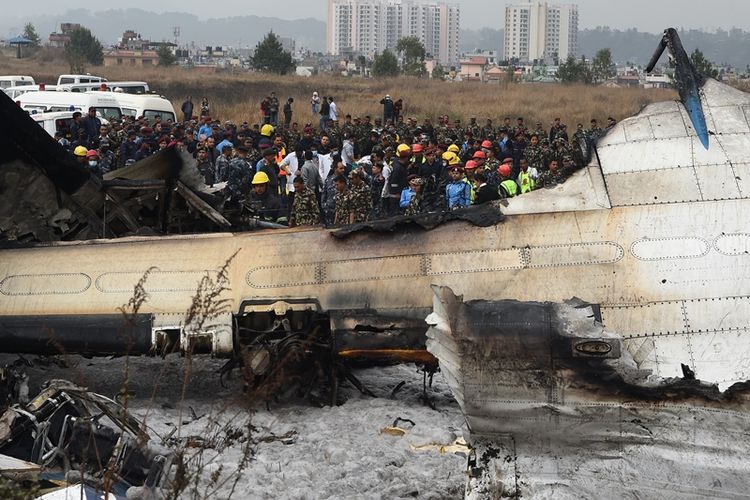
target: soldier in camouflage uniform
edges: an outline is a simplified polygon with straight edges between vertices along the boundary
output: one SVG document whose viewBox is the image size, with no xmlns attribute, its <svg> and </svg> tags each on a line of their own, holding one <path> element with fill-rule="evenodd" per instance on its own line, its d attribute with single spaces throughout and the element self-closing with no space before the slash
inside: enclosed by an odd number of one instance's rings
<svg viewBox="0 0 750 500">
<path fill-rule="evenodd" d="M 527 160 L 530 166 L 539 170 L 543 168 L 545 163 L 545 155 L 543 150 L 539 143 L 539 136 L 535 133 L 531 138 L 529 146 L 523 151 L 523 158 Z"/>
<path fill-rule="evenodd" d="M 320 224 L 320 213 L 316 196 L 314 191 L 306 187 L 301 176 L 296 176 L 293 182 L 295 191 L 295 195 L 291 211 L 289 223 L 290 227 L 301 226 L 307 225 L 311 226 Z"/>
<path fill-rule="evenodd" d="M 485 173 L 496 171 L 500 164 L 500 161 L 497 159 L 495 147 L 491 141 L 485 139 L 481 145 L 481 149 L 485 154 L 486 160 L 484 164 L 484 169 Z"/>
<path fill-rule="evenodd" d="M 333 145 L 337 146 L 339 148 L 341 147 L 343 140 L 343 133 L 341 129 L 338 125 L 338 121 L 329 121 L 326 130 L 326 135 L 328 135 Z"/>
<path fill-rule="evenodd" d="M 417 215 L 423 212 L 424 206 L 424 186 L 425 182 L 423 178 L 416 177 L 410 181 L 410 187 L 414 190 L 414 194 L 408 204 L 405 210 L 405 215 L 410 216 Z"/>
<path fill-rule="evenodd" d="M 473 138 L 481 138 L 481 128 L 477 122 L 476 117 L 470 117 L 470 121 L 464 129 L 464 133 L 467 132 L 471 132 Z"/>
<path fill-rule="evenodd" d="M 585 129 L 583 128 L 583 124 L 579 123 L 576 131 L 573 135 L 572 141 L 574 145 L 577 144 L 585 144 L 587 135 Z"/>
<path fill-rule="evenodd" d="M 348 133 L 351 138 L 353 136 L 354 126 L 351 115 L 347 114 L 343 123 L 339 124 L 339 128 L 341 129 L 342 134 Z"/>
<path fill-rule="evenodd" d="M 323 187 L 321 193 L 321 205 L 323 213 L 323 218 L 326 225 L 334 224 L 336 207 L 336 198 L 337 192 L 335 180 L 338 176 L 343 176 L 346 170 L 346 166 L 340 161 L 333 165 L 329 173 L 329 174 L 323 182 Z"/>
<path fill-rule="evenodd" d="M 244 145 L 237 148 L 237 156 L 229 162 L 228 171 L 225 173 L 227 185 L 225 191 L 228 195 L 236 201 L 239 201 L 245 194 L 248 188 L 251 177 L 254 172 L 247 158 L 248 149 Z"/>
<path fill-rule="evenodd" d="M 446 118 L 442 116 L 438 118 L 438 123 L 434 130 L 435 138 L 438 143 L 443 144 L 449 144 L 449 130 L 446 124 Z"/>
<path fill-rule="evenodd" d="M 216 161 L 215 166 L 216 175 L 215 176 L 215 182 L 223 182 L 227 180 L 227 174 L 229 170 L 229 165 L 233 157 L 233 148 L 231 144 L 227 144 L 222 148 L 222 153 Z"/>
<path fill-rule="evenodd" d="M 574 153 L 574 160 L 576 165 L 583 166 L 585 162 L 584 153 L 589 151 L 589 148 L 587 134 L 582 124 L 578 123 L 577 129 L 572 138 L 572 141 L 570 145 Z"/>
<path fill-rule="evenodd" d="M 557 161 L 561 168 L 566 169 L 571 169 L 576 167 L 574 159 L 575 155 L 573 150 L 563 138 L 557 138 L 553 145 L 551 158 Z"/>
<path fill-rule="evenodd" d="M 335 225 L 344 225 L 349 223 L 350 213 L 350 198 L 347 186 L 347 181 L 344 175 L 338 175 L 333 178 L 333 183 L 335 187 L 336 193 L 334 198 L 335 204 L 333 223 Z"/>
<path fill-rule="evenodd" d="M 591 119 L 590 123 L 590 127 L 588 131 L 588 135 L 591 141 L 595 141 L 604 135 L 604 131 L 600 128 L 596 119 Z"/>
<path fill-rule="evenodd" d="M 198 152 L 196 160 L 197 160 L 197 168 L 203 177 L 204 182 L 208 185 L 212 185 L 215 178 L 214 166 L 211 162 L 208 156 L 208 151 L 204 148 L 200 148 Z"/>
<path fill-rule="evenodd" d="M 122 143 L 127 137 L 126 132 L 119 122 L 115 120 L 112 121 L 112 126 L 108 134 L 108 138 L 110 143 L 110 147 L 111 151 L 119 151 L 120 147 Z"/>
<path fill-rule="evenodd" d="M 366 222 L 370 220 L 373 208 L 372 198 L 372 194 L 370 189 L 364 182 L 362 174 L 359 170 L 352 170 L 349 174 L 351 189 L 349 192 L 349 223 L 355 223 Z"/>
<path fill-rule="evenodd" d="M 518 134 L 522 134 L 527 137 L 529 137 L 529 131 L 525 125 L 523 117 L 518 117 L 516 126 L 513 129 L 511 136 L 514 138 L 518 136 Z"/>
<path fill-rule="evenodd" d="M 99 154 L 99 168 L 103 175 L 113 170 L 117 169 L 117 158 L 115 154 L 112 150 L 110 140 L 105 138 L 100 141 L 98 152 Z"/>
<path fill-rule="evenodd" d="M 297 145 L 301 139 L 301 135 L 298 124 L 297 122 L 293 122 L 290 128 L 283 131 L 284 137 L 284 142 L 287 144 L 289 151 L 295 151 Z"/>
<path fill-rule="evenodd" d="M 372 161 L 372 173 L 370 185 L 370 190 L 373 208 L 373 219 L 380 219 L 383 215 L 383 193 L 385 185 L 385 178 L 382 173 L 383 171 L 382 159 Z"/>
<path fill-rule="evenodd" d="M 537 187 L 554 187 L 555 185 L 563 183 L 567 176 L 565 168 L 561 167 L 556 159 L 552 159 L 549 163 L 549 167 L 540 172 L 537 182 Z"/>
<path fill-rule="evenodd" d="M 495 134 L 495 131 L 492 120 L 488 117 L 485 124 L 482 128 L 481 135 L 483 140 L 494 138 Z"/>
</svg>

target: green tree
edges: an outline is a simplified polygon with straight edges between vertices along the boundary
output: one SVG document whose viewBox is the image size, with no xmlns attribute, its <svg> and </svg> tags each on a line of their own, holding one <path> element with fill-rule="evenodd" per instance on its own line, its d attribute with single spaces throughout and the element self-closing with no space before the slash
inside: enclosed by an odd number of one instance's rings
<svg viewBox="0 0 750 500">
<path fill-rule="evenodd" d="M 581 83 L 590 84 L 593 80 L 593 76 L 591 70 L 589 69 L 584 57 L 583 56 L 579 62 L 572 54 L 558 67 L 557 77 L 564 83 Z"/>
<path fill-rule="evenodd" d="M 84 73 L 87 65 L 101 65 L 103 62 L 103 49 L 101 44 L 97 38 L 93 36 L 89 29 L 81 27 L 72 31 L 70 35 L 70 40 L 65 46 L 65 57 L 70 66 L 70 71 L 74 73 Z"/>
<path fill-rule="evenodd" d="M 713 78 L 717 78 L 720 72 L 714 67 L 713 63 L 707 60 L 704 55 L 700 50 L 696 48 L 692 54 L 690 55 L 690 59 L 696 71 L 703 76 Z"/>
<path fill-rule="evenodd" d="M 174 65 L 176 62 L 176 58 L 170 49 L 166 44 L 160 44 L 159 48 L 157 49 L 158 63 L 159 66 L 163 66 L 165 67 Z"/>
<path fill-rule="evenodd" d="M 441 79 L 441 80 L 445 77 L 445 73 L 446 73 L 445 69 L 438 61 L 432 69 L 431 76 L 434 79 Z"/>
<path fill-rule="evenodd" d="M 611 50 L 609 48 L 605 48 L 598 51 L 593 59 L 591 71 L 594 82 L 602 82 L 616 75 L 616 67 L 612 60 Z"/>
<path fill-rule="evenodd" d="M 374 61 L 372 67 L 372 74 L 376 77 L 389 77 L 398 76 L 399 72 L 398 62 L 396 57 L 390 50 L 386 49 L 379 55 L 375 55 Z"/>
<path fill-rule="evenodd" d="M 32 23 L 26 23 L 24 27 L 24 31 L 23 36 L 31 41 L 31 46 L 36 48 L 41 46 L 41 39 Z"/>
<path fill-rule="evenodd" d="M 424 62 L 426 56 L 426 52 L 424 46 L 418 37 L 414 36 L 410 36 L 399 39 L 396 49 L 402 56 L 403 60 L 403 72 L 406 74 L 420 77 L 426 75 L 426 70 Z"/>
<path fill-rule="evenodd" d="M 254 54 L 250 59 L 250 63 L 253 68 L 259 71 L 275 73 L 282 75 L 289 73 L 294 72 L 296 67 L 290 52 L 284 51 L 279 37 L 271 31 L 256 46 Z"/>
</svg>

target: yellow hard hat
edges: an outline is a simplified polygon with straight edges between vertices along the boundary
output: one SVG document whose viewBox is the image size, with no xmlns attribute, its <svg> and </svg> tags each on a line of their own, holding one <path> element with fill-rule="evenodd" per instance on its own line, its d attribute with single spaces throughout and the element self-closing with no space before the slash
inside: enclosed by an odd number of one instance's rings
<svg viewBox="0 0 750 500">
<path fill-rule="evenodd" d="M 74 150 L 74 155 L 76 156 L 83 157 L 87 156 L 88 150 L 86 147 L 78 145 Z"/>
<path fill-rule="evenodd" d="M 460 150 L 458 146 L 454 144 L 451 144 L 447 149 L 448 152 L 451 152 L 456 154 L 459 153 Z"/>
<path fill-rule="evenodd" d="M 455 153 L 448 151 L 446 151 L 446 152 L 442 154 L 442 159 L 446 161 L 449 165 L 452 165 L 456 163 L 459 159 Z"/>
<path fill-rule="evenodd" d="M 274 128 L 272 125 L 268 124 L 264 124 L 261 128 L 260 130 L 260 134 L 264 136 L 269 137 L 274 133 Z"/>
<path fill-rule="evenodd" d="M 408 145 L 404 144 L 399 144 L 396 150 L 397 156 L 401 157 L 406 156 L 411 154 L 411 149 Z"/>
<path fill-rule="evenodd" d="M 271 181 L 266 173 L 261 171 L 262 172 L 257 172 L 254 176 L 252 180 L 252 184 L 255 185 L 268 183 Z"/>
</svg>

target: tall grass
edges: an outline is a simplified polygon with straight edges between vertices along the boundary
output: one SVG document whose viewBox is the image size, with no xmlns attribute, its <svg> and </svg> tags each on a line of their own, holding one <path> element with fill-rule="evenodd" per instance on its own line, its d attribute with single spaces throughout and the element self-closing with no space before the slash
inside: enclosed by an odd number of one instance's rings
<svg viewBox="0 0 750 500">
<path fill-rule="evenodd" d="M 382 113 L 381 98 L 386 94 L 404 100 L 404 115 L 421 119 L 445 114 L 467 121 L 469 117 L 476 117 L 481 124 L 490 117 L 496 124 L 506 116 L 523 116 L 530 126 L 539 121 L 547 127 L 554 117 L 560 116 L 572 130 L 579 121 L 587 126 L 592 117 L 604 123 L 609 115 L 619 119 L 633 115 L 648 103 L 676 98 L 676 93 L 669 90 L 617 89 L 579 85 L 502 83 L 490 84 L 471 82 L 452 83 L 403 77 L 391 79 L 372 79 L 350 78 L 333 75 L 319 75 L 308 78 L 291 75 L 283 76 L 241 72 L 202 73 L 194 70 L 174 68 L 91 67 L 89 72 L 113 80 L 146 80 L 153 90 L 169 98 L 178 110 L 186 95 L 192 95 L 196 106 L 204 95 L 209 99 L 212 116 L 224 120 L 258 122 L 260 118 L 259 102 L 274 90 L 282 103 L 289 97 L 295 98 L 293 121 L 316 123 L 319 117 L 311 115 L 309 100 L 313 91 L 326 96 L 334 96 L 342 119 L 347 112 L 353 116 L 370 115 L 374 118 Z M 19 60 L 0 57 L 0 74 L 29 74 L 44 82 L 54 82 L 59 74 L 68 72 L 68 66 L 59 58 L 52 58 L 43 51 L 35 57 Z"/>
</svg>

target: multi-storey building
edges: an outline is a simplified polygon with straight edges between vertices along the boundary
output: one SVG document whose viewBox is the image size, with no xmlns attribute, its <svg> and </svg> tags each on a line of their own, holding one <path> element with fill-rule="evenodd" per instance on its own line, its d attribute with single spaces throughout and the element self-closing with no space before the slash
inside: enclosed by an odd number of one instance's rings
<svg viewBox="0 0 750 500">
<path fill-rule="evenodd" d="M 386 49 L 394 50 L 400 38 L 411 36 L 416 36 L 423 42 L 427 55 L 437 59 L 445 66 L 454 64 L 458 61 L 459 27 L 460 14 L 458 5 L 442 3 L 424 3 L 412 1 L 386 0 L 329 0 L 327 31 L 327 52 L 334 55 L 351 54 L 360 54 L 370 57 Z"/>
<path fill-rule="evenodd" d="M 505 60 L 517 59 L 522 62 L 531 62 L 536 60 L 561 61 L 571 55 L 575 56 L 577 52 L 578 20 L 578 10 L 577 5 L 558 5 L 534 0 L 530 0 L 526 3 L 507 5 L 506 10 L 504 51 L 503 56 Z"/>
</svg>

